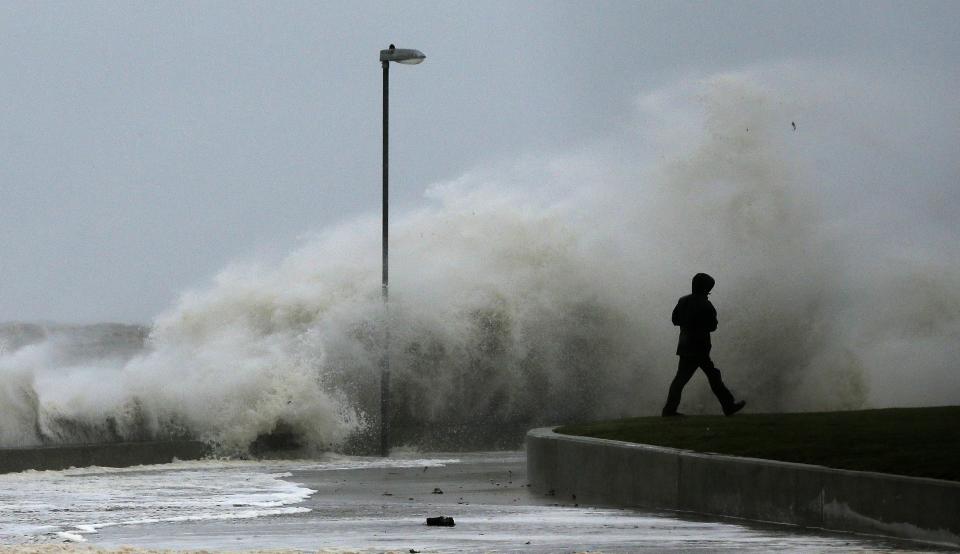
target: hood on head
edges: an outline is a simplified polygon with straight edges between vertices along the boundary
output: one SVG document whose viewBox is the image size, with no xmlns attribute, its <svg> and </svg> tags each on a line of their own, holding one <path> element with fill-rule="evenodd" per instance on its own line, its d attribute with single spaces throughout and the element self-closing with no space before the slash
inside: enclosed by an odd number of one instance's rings
<svg viewBox="0 0 960 554">
<path fill-rule="evenodd" d="M 692 280 L 692 292 L 695 294 L 706 294 L 711 291 L 715 284 L 715 280 L 710 275 L 703 273 L 697 273 Z"/>
</svg>

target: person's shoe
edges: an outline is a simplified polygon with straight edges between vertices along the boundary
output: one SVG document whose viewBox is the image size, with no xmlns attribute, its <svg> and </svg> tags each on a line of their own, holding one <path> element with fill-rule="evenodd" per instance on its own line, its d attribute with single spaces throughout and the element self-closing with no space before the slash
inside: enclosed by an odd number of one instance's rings
<svg viewBox="0 0 960 554">
<path fill-rule="evenodd" d="M 723 410 L 725 416 L 731 416 L 735 414 L 744 408 L 746 403 L 743 399 L 739 401 L 735 402 L 731 405 Z"/>
<path fill-rule="evenodd" d="M 678 412 L 672 412 L 668 413 L 666 412 L 661 413 L 662 417 L 686 417 L 685 414 Z"/>
</svg>

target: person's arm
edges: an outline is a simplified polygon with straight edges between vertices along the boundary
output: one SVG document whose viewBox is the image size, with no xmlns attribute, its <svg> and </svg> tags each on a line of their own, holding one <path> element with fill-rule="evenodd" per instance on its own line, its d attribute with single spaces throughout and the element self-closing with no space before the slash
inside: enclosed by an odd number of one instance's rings
<svg viewBox="0 0 960 554">
<path fill-rule="evenodd" d="M 717 313 L 715 307 L 708 300 L 707 305 L 708 309 L 707 312 L 707 316 L 705 323 L 709 332 L 712 332 L 716 330 L 718 326 Z"/>
<path fill-rule="evenodd" d="M 681 298 L 673 310 L 672 315 L 672 323 L 676 326 L 680 326 L 684 325 L 684 315 L 686 310 L 683 306 L 684 302 L 683 303 L 684 298 Z"/>
</svg>

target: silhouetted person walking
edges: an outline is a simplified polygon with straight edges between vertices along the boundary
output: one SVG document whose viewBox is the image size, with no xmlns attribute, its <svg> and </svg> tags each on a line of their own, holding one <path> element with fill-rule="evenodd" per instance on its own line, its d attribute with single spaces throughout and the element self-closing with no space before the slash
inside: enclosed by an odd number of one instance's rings
<svg viewBox="0 0 960 554">
<path fill-rule="evenodd" d="M 692 279 L 692 294 L 680 298 L 672 314 L 672 323 L 680 328 L 680 332 L 677 351 L 679 362 L 677 373 L 670 386 L 667 401 L 662 411 L 664 417 L 683 415 L 677 412 L 683 388 L 699 367 L 706 374 L 711 388 L 720 403 L 725 415 L 730 416 L 741 410 L 745 405 L 745 401 L 734 401 L 733 396 L 723 383 L 720 371 L 713 363 L 709 355 L 712 346 L 709 334 L 717 329 L 717 311 L 707 297 L 716 283 L 712 277 L 704 273 L 698 273 Z"/>
</svg>

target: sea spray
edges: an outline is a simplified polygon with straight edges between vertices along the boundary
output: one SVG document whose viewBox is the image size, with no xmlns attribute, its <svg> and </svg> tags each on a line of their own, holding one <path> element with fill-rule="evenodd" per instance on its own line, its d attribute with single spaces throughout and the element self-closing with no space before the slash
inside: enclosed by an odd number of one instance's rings
<svg viewBox="0 0 960 554">
<path fill-rule="evenodd" d="M 208 289 L 185 293 L 174 307 L 156 319 L 141 353 L 65 362 L 53 340 L 10 348 L 0 360 L 4 444 L 170 436 L 198 436 L 228 453 L 244 453 L 254 439 L 282 427 L 315 449 L 336 448 L 377 425 L 379 362 L 389 324 L 394 426 L 398 429 L 491 429 L 658 413 L 675 366 L 676 330 L 669 323 L 670 308 L 699 270 L 717 277 L 713 298 L 721 314 L 713 355 L 731 389 L 758 411 L 840 409 L 908 403 L 931 404 L 955 402 L 958 388 L 945 369 L 956 356 L 960 316 L 956 263 L 933 247 L 901 265 L 885 265 L 886 254 L 834 206 L 825 206 L 824 179 L 843 180 L 809 157 L 838 140 L 806 127 L 803 116 L 838 108 L 831 100 L 780 79 L 783 73 L 750 71 L 693 79 L 640 97 L 638 116 L 618 135 L 586 144 L 577 151 L 470 171 L 455 180 L 430 186 L 423 206 L 392 219 L 390 313 L 381 305 L 378 219 L 365 216 L 321 231 L 277 264 L 237 264 L 222 271 Z M 708 388 L 695 383 L 685 391 L 684 411 L 718 413 Z M 918 383 L 898 398 L 888 385 L 908 360 Z"/>
</svg>

